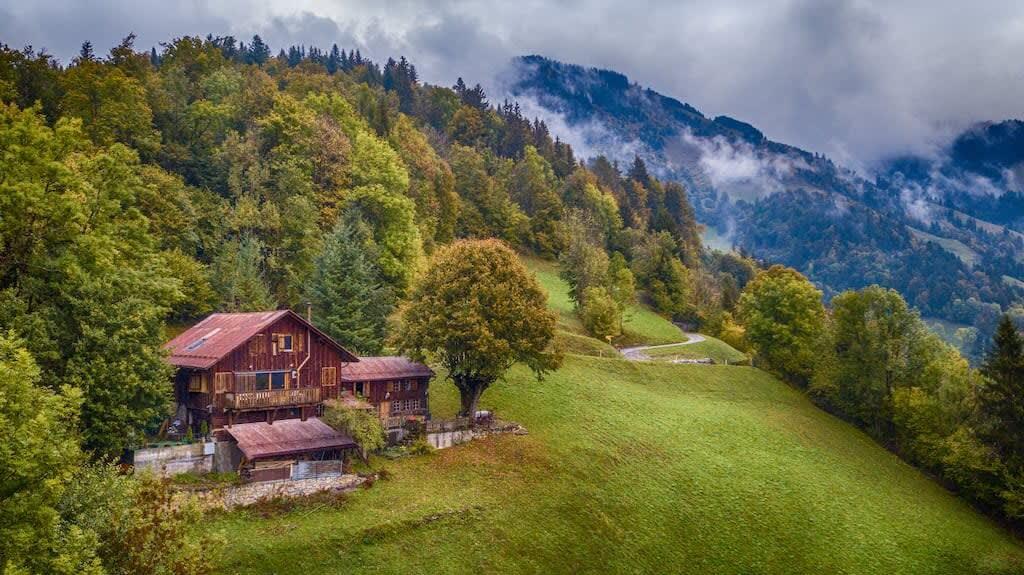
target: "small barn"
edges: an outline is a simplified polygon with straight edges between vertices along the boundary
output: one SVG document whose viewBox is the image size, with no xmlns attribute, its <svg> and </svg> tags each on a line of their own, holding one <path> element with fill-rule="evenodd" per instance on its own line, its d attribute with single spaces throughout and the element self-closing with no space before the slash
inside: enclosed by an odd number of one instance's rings
<svg viewBox="0 0 1024 575">
<path fill-rule="evenodd" d="M 351 438 L 335 430 L 314 416 L 305 420 L 297 419 L 280 420 L 273 424 L 258 422 L 232 425 L 226 432 L 237 451 L 238 460 L 235 466 L 254 481 L 296 478 L 342 473 L 342 463 L 358 446 Z"/>
</svg>

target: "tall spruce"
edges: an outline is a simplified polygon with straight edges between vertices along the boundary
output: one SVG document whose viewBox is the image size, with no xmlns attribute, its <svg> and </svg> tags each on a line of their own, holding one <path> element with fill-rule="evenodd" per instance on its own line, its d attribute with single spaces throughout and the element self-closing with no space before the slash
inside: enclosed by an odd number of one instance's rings
<svg viewBox="0 0 1024 575">
<path fill-rule="evenodd" d="M 324 250 L 317 261 L 309 291 L 309 299 L 315 312 L 313 318 L 315 324 L 339 343 L 361 353 L 374 354 L 381 352 L 386 335 L 386 318 L 391 313 L 393 297 L 390 290 L 380 282 L 379 273 L 367 258 L 364 249 L 368 232 L 360 220 L 350 216 L 342 219 L 326 239 Z"/>
<path fill-rule="evenodd" d="M 982 421 L 981 435 L 1001 454 L 1004 461 L 1011 468 L 1020 468 L 1024 463 L 1024 341 L 1010 317 L 1004 314 L 997 328 L 992 347 L 986 357 L 981 370 L 987 381 L 979 390 L 978 406 Z"/>
</svg>

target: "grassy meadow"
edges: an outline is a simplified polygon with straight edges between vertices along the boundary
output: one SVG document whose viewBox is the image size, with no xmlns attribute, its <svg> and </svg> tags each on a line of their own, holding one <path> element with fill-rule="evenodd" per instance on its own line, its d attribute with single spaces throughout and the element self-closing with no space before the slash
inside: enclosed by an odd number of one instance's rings
<svg viewBox="0 0 1024 575">
<path fill-rule="evenodd" d="M 619 346 L 648 344 L 649 345 L 673 343 L 686 341 L 686 337 L 678 327 L 643 304 L 636 303 L 626 308 L 623 320 L 623 334 L 613 342 Z M 569 289 L 568 284 L 559 276 L 557 263 L 533 257 L 523 257 L 523 261 L 536 276 L 539 282 L 549 295 L 549 306 L 559 314 L 559 329 L 583 335 L 584 329 L 574 310 L 574 305 L 568 294 Z"/>
<path fill-rule="evenodd" d="M 484 395 L 483 406 L 526 425 L 530 435 L 492 438 L 423 456 L 373 462 L 390 477 L 349 496 L 339 505 L 310 506 L 267 519 L 247 510 L 214 519 L 209 528 L 222 530 L 230 542 L 218 565 L 224 573 L 779 573 L 918 574 L 1009 573 L 1024 567 L 1024 549 L 1001 529 L 855 429 L 817 409 L 799 393 L 759 370 L 743 367 L 674 365 L 569 355 L 563 368 L 540 383 L 520 367 Z M 456 412 L 457 397 L 451 384 L 437 383 L 431 390 L 432 409 L 439 418 Z"/>
<path fill-rule="evenodd" d="M 710 358 L 720 364 L 735 364 L 749 361 L 748 356 L 722 341 L 709 336 L 705 336 L 705 340 L 687 344 L 649 349 L 643 352 L 653 360 L 670 361 L 676 359 L 697 359 Z"/>
<path fill-rule="evenodd" d="M 552 295 L 550 305 L 560 313 L 559 339 L 568 353 L 563 367 L 540 382 L 520 366 L 484 394 L 480 407 L 527 426 L 529 435 L 495 437 L 425 455 L 370 462 L 387 477 L 336 502 L 309 503 L 278 515 L 245 509 L 211 517 L 207 527 L 223 532 L 229 542 L 216 567 L 221 573 L 488 574 L 546 573 L 969 574 L 1020 573 L 1024 568 L 1024 548 L 1009 534 L 856 429 L 817 409 L 800 393 L 756 368 L 626 361 L 608 344 L 583 336 L 554 265 L 534 260 L 528 263 Z M 672 324 L 640 307 L 630 324 L 640 342 L 680 341 L 686 338 Z M 650 351 L 660 359 L 683 353 L 734 359 L 739 352 L 715 339 Z M 429 396 L 435 418 L 451 417 L 458 409 L 457 392 L 449 382 L 435 381 Z"/>
</svg>

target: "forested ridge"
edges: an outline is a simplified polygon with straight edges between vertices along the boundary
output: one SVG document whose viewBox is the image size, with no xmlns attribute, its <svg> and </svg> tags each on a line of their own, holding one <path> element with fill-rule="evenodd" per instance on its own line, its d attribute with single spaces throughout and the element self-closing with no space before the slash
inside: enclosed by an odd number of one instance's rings
<svg viewBox="0 0 1024 575">
<path fill-rule="evenodd" d="M 258 36 L 247 43 L 219 37 L 183 37 L 151 51 L 136 51 L 131 35 L 105 57 L 94 54 L 89 42 L 67 66 L 29 48 L 0 50 L 0 96 L 3 100 L 3 257 L 0 261 L 2 329 L 14 333 L 52 379 L 84 390 L 83 427 L 87 448 L 112 455 L 135 444 L 166 416 L 168 369 L 159 358 L 165 323 L 186 324 L 212 311 L 244 311 L 313 305 L 314 320 L 344 344 L 363 354 L 379 353 L 386 345 L 388 317 L 405 295 L 426 254 L 457 238 L 498 238 L 517 249 L 566 262 L 581 310 L 589 304 L 590 326 L 603 322 L 600 336 L 618 336 L 618 315 L 639 289 L 663 314 L 692 322 L 722 322 L 722 298 L 730 308 L 755 266 L 742 256 L 704 253 L 685 189 L 653 178 L 638 158 L 626 173 L 602 157 L 585 166 L 541 121 L 525 117 L 515 102 L 490 103 L 481 87 L 460 81 L 451 88 L 421 84 L 414 66 L 403 58 L 378 65 L 354 50 L 291 47 L 274 56 Z"/>
<path fill-rule="evenodd" d="M 830 299 L 845 290 L 877 284 L 897 290 L 925 316 L 957 323 L 958 332 L 945 334 L 975 361 L 980 359 L 1002 313 L 1009 313 L 1024 325 L 1020 277 L 1024 275 L 1024 241 L 1020 235 L 1021 171 L 1024 167 L 1024 132 L 1019 121 L 980 124 L 965 131 L 946 148 L 937 147 L 934 158 L 911 156 L 884 161 L 882 167 L 856 172 L 824 155 L 769 139 L 755 127 L 727 116 L 707 117 L 693 106 L 636 84 L 618 72 L 572 65 L 537 55 L 515 59 L 509 92 L 535 103 L 535 108 L 561 117 L 589 148 L 612 155 L 638 152 L 656 175 L 685 184 L 699 220 L 760 259 L 794 267 L 812 279 Z"/>
<path fill-rule="evenodd" d="M 276 54 L 257 36 L 245 44 L 229 37 L 184 37 L 148 51 L 138 51 L 130 35 L 106 56 L 96 55 L 88 42 L 67 66 L 31 49 L 0 48 L 0 381 L 12 389 L 0 430 L 19 437 L 30 425 L 18 414 L 35 413 L 40 444 L 13 450 L 19 475 L 2 488 L 23 495 L 16 508 L 33 522 L 0 522 L 0 534 L 13 533 L 3 551 L 40 561 L 91 562 L 112 571 L 134 572 L 138 566 L 111 567 L 154 544 L 143 522 L 125 527 L 141 541 L 132 554 L 117 546 L 125 534 L 104 531 L 102 516 L 73 505 L 76 490 L 60 487 L 84 473 L 96 486 L 118 481 L 108 468 L 81 467 L 84 460 L 104 461 L 143 443 L 171 413 L 171 371 L 160 352 L 169 326 L 185 325 L 211 312 L 313 307 L 313 322 L 358 354 L 376 354 L 395 346 L 393 313 L 419 292 L 429 256 L 460 239 L 495 238 L 521 252 L 557 261 L 582 324 L 591 336 L 613 342 L 622 335 L 624 311 L 638 298 L 663 315 L 753 353 L 759 366 L 771 370 L 995 515 L 1021 517 L 1024 442 L 1019 439 L 1024 353 L 1006 332 L 981 373 L 926 330 L 916 312 L 895 292 L 873 287 L 838 295 L 828 311 L 819 290 L 792 268 L 766 267 L 742 253 L 706 250 L 686 187 L 656 178 L 639 156 L 624 166 L 600 156 L 584 162 L 540 120 L 526 117 L 516 102 L 491 102 L 479 84 L 444 87 L 420 83 L 415 67 L 405 58 L 374 63 L 355 50 L 293 46 Z M 99 556 L 55 543 L 78 536 L 107 541 Z M 166 504 L 157 488 L 120 485 L 134 498 Z M 58 440 L 67 452 L 48 451 L 42 468 L 33 453 Z M 187 552 L 160 547 L 190 573 Z M 126 512 L 109 504 L 103 512 L 122 518 Z M 188 529 L 166 528 L 187 539 Z"/>
</svg>

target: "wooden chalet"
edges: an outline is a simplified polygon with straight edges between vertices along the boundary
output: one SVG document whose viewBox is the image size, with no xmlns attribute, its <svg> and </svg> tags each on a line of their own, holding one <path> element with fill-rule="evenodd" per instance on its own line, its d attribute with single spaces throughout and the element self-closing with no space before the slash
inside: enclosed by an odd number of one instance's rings
<svg viewBox="0 0 1024 575">
<path fill-rule="evenodd" d="M 428 383 L 434 374 L 428 367 L 401 357 L 358 358 L 290 309 L 264 312 L 212 314 L 165 344 L 169 362 L 178 368 L 174 381 L 174 390 L 177 407 L 176 418 L 197 432 L 203 421 L 218 439 L 226 439 L 233 427 L 256 423 L 272 426 L 276 420 L 306 420 L 320 415 L 324 401 L 340 397 L 361 400 L 380 415 L 387 427 L 399 426 L 405 417 L 428 418 Z M 315 434 L 318 421 L 303 432 L 295 425 L 294 440 L 301 442 L 302 432 Z M 274 442 L 291 441 L 279 436 Z"/>
</svg>

